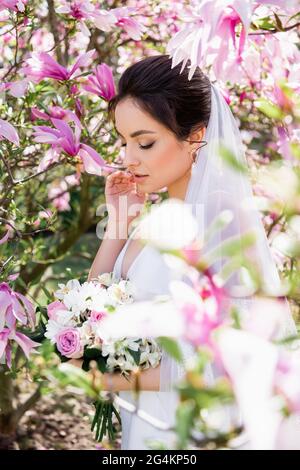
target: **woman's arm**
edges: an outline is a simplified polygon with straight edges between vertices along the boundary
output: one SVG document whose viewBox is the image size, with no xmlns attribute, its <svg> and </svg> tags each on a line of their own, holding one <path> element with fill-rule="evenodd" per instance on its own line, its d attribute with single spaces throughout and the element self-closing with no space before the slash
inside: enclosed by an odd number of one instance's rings
<svg viewBox="0 0 300 470">
<path fill-rule="evenodd" d="M 108 213 L 108 222 L 105 234 L 89 272 L 88 281 L 100 274 L 108 272 L 112 272 L 117 257 L 124 245 L 128 237 L 128 231 L 129 225 L 139 214 L 144 204 L 146 198 L 146 194 L 138 195 L 137 193 L 133 175 L 131 173 L 122 171 L 115 171 L 106 178 L 105 193 L 106 204 Z"/>
<path fill-rule="evenodd" d="M 105 373 L 101 376 L 103 387 L 103 391 L 119 392 L 120 391 L 129 391 L 134 390 L 134 380 L 132 376 L 129 380 L 124 378 L 121 374 L 117 373 Z M 159 391 L 160 387 L 160 365 L 155 368 L 150 367 L 149 369 L 144 370 L 140 371 L 138 379 L 139 383 L 139 387 L 141 391 Z M 83 360 L 81 359 L 71 359 L 69 363 L 81 368 Z"/>
<path fill-rule="evenodd" d="M 127 221 L 123 223 L 118 222 L 108 221 L 107 227 L 102 241 L 92 265 L 90 269 L 88 277 L 88 281 L 91 281 L 92 278 L 95 278 L 99 275 L 108 272 L 112 272 L 117 257 L 126 242 L 128 230 Z"/>
</svg>

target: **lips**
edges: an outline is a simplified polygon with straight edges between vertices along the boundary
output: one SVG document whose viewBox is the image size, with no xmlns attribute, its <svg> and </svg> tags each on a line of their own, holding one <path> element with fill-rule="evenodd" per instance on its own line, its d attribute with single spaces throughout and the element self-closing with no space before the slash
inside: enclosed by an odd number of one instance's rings
<svg viewBox="0 0 300 470">
<path fill-rule="evenodd" d="M 139 182 L 141 183 L 149 176 L 147 175 L 134 175 L 134 180 L 135 182 Z"/>
</svg>

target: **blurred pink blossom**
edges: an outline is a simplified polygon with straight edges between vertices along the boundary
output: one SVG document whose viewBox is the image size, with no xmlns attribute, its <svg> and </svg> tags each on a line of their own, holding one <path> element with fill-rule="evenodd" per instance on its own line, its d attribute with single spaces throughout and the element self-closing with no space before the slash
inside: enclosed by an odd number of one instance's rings
<svg viewBox="0 0 300 470">
<path fill-rule="evenodd" d="M 15 329 L 4 328 L 0 333 L 0 359 L 5 354 L 5 359 L 8 367 L 11 368 L 12 362 L 11 354 L 12 350 L 10 341 L 15 341 L 20 347 L 28 359 L 33 349 L 41 345 L 36 342 L 31 340 L 29 337 L 22 333 L 15 331 Z"/>
<path fill-rule="evenodd" d="M 25 10 L 25 5 L 27 4 L 27 0 L 0 0 L 0 11 L 1 11 L 7 8 L 17 12 L 17 11 L 24 12 Z"/>
<path fill-rule="evenodd" d="M 42 52 L 32 53 L 30 58 L 26 60 L 26 65 L 19 70 L 30 80 L 37 83 L 46 78 L 52 78 L 56 80 L 63 80 L 61 81 L 69 80 L 76 77 L 80 72 L 79 69 L 90 64 L 92 58 L 94 58 L 95 52 L 95 48 L 81 55 L 77 60 L 70 70 L 61 65 L 46 52 Z"/>
<path fill-rule="evenodd" d="M 13 291 L 10 287 L 5 281 L 0 284 L 0 332 L 6 324 L 10 328 L 14 328 L 16 324 L 16 321 L 19 321 L 22 325 L 34 327 L 35 321 L 35 313 L 33 304 L 22 294 L 17 292 Z"/>
<path fill-rule="evenodd" d="M 18 134 L 15 128 L 8 122 L 4 120 L 0 119 L 0 141 L 6 139 L 18 146 L 20 145 L 19 138 Z"/>
</svg>

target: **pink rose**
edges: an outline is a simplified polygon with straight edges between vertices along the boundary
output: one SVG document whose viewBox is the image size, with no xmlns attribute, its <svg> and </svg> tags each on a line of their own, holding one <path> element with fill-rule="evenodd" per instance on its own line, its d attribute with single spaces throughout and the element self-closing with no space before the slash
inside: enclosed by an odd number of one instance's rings
<svg viewBox="0 0 300 470">
<path fill-rule="evenodd" d="M 55 320 L 57 319 L 56 315 L 56 311 L 61 310 L 67 310 L 67 308 L 62 301 L 54 301 L 47 306 L 47 311 L 49 319 Z"/>
<path fill-rule="evenodd" d="M 105 317 L 106 317 L 106 312 L 104 311 L 100 312 L 93 310 L 92 309 L 90 316 L 90 322 L 97 322 L 101 320 Z"/>
<path fill-rule="evenodd" d="M 83 347 L 81 343 L 80 333 L 77 329 L 73 328 L 67 328 L 59 332 L 56 336 L 56 342 L 57 348 L 62 355 L 69 358 L 78 358 L 82 357 L 83 353 Z"/>
</svg>

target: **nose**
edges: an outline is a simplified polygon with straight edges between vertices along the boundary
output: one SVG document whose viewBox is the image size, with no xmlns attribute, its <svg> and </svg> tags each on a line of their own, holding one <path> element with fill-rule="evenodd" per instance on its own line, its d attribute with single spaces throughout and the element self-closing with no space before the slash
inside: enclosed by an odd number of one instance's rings
<svg viewBox="0 0 300 470">
<path fill-rule="evenodd" d="M 140 164 L 140 162 L 138 158 L 134 156 L 133 152 L 127 151 L 125 154 L 123 161 L 124 166 L 129 170 L 138 167 Z"/>
</svg>

